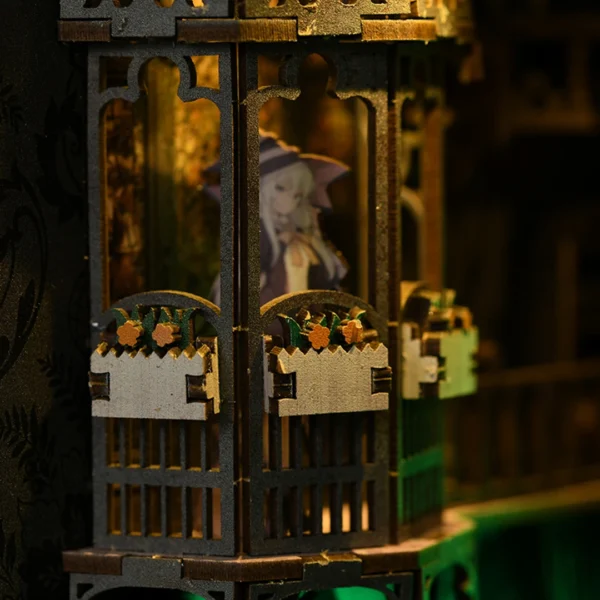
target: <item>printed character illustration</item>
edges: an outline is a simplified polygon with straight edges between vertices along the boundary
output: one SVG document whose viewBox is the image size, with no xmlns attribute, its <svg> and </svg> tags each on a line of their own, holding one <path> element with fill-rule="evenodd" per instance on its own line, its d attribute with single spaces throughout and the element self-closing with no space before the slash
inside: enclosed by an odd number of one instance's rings
<svg viewBox="0 0 600 600">
<path fill-rule="evenodd" d="M 337 289 L 347 272 L 347 266 L 343 258 L 323 236 L 319 224 L 319 214 L 332 209 L 327 192 L 327 186 L 350 171 L 345 165 L 323 156 L 301 153 L 298 148 L 292 147 L 277 139 L 273 134 L 260 132 L 260 239 L 261 265 L 261 304 L 285 294 L 310 289 Z M 212 185 L 205 188 L 212 197 L 219 199 L 219 185 Z M 212 290 L 212 301 L 219 305 L 219 279 Z M 214 165 L 209 171 L 218 171 L 220 165 Z"/>
</svg>

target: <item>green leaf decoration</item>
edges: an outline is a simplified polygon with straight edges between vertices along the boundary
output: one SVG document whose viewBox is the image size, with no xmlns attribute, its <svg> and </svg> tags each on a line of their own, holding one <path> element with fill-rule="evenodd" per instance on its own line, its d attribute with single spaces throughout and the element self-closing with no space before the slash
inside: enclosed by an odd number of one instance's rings
<svg viewBox="0 0 600 600">
<path fill-rule="evenodd" d="M 174 322 L 174 319 L 173 314 L 170 308 L 166 307 L 161 307 L 160 311 L 160 315 L 157 323 L 161 323 Z"/>
<path fill-rule="evenodd" d="M 123 309 L 116 308 L 118 309 L 112 309 L 112 311 L 115 317 L 116 321 L 117 328 L 118 328 L 125 324 L 126 321 L 130 318 L 128 313 Z"/>
<path fill-rule="evenodd" d="M 117 324 L 117 328 L 123 325 L 129 320 L 139 321 L 144 330 L 140 340 L 139 347 L 148 347 L 155 351 L 159 348 L 152 336 L 157 323 L 165 323 L 170 322 L 179 326 L 181 338 L 177 345 L 182 349 L 194 344 L 194 317 L 197 311 L 195 308 L 174 310 L 168 307 L 151 307 L 139 305 L 132 310 L 130 315 L 127 311 L 120 309 L 112 309 Z"/>
<path fill-rule="evenodd" d="M 328 326 L 330 330 L 330 344 L 337 345 L 341 345 L 342 335 L 338 332 L 338 328 L 341 324 L 341 320 L 337 313 L 331 311 L 328 316 Z"/>
<path fill-rule="evenodd" d="M 278 319 L 282 324 L 284 328 L 284 337 L 286 345 L 302 348 L 305 344 L 302 338 L 301 332 L 301 328 L 298 322 L 293 318 L 283 314 L 278 315 Z"/>
<path fill-rule="evenodd" d="M 347 313 L 339 313 L 332 311 L 327 311 L 323 314 L 311 314 L 306 308 L 299 311 L 295 319 L 283 314 L 278 315 L 278 320 L 283 324 L 285 344 L 305 350 L 311 347 L 309 336 L 314 327 L 318 325 L 327 328 L 329 332 L 329 344 L 348 347 L 340 328 L 350 321 L 357 320 L 366 328 L 368 327 L 366 310 L 356 307 Z"/>
<path fill-rule="evenodd" d="M 151 308 L 144 314 L 140 315 L 141 307 L 137 307 L 138 316 L 142 316 L 141 322 L 143 330 L 141 347 L 145 346 L 154 350 L 158 347 L 152 338 L 152 333 L 156 324 L 158 312 L 156 308 Z"/>
<path fill-rule="evenodd" d="M 192 308 L 190 309 L 178 309 L 176 312 L 176 322 L 180 327 L 180 332 L 181 338 L 180 343 L 183 350 L 194 343 L 194 322 L 193 318 L 196 313 L 196 309 Z"/>
<path fill-rule="evenodd" d="M 144 313 L 145 315 L 144 306 L 142 305 L 136 305 L 133 309 L 130 317 L 132 320 L 143 321 Z"/>
</svg>

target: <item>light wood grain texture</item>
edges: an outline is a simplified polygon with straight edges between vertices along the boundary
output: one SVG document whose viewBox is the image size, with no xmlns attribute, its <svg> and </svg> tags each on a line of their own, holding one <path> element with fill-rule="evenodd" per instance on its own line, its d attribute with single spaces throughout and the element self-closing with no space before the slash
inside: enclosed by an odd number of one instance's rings
<svg viewBox="0 0 600 600">
<path fill-rule="evenodd" d="M 437 38 L 436 23 L 434 20 L 418 20 L 414 19 L 400 20 L 369 20 L 362 20 L 362 41 L 432 41 Z"/>
<path fill-rule="evenodd" d="M 109 399 L 95 399 L 92 404 L 92 413 L 94 417 L 184 420 L 206 420 L 212 412 L 219 413 L 219 379 L 217 353 L 213 355 L 207 345 L 203 346 L 197 350 L 191 346 L 183 351 L 176 349 L 171 350 L 162 358 L 156 352 L 146 355 L 143 351 L 124 352 L 119 354 L 113 349 L 107 352 L 97 351 L 92 355 L 91 362 L 92 375 L 109 374 Z M 187 376 L 202 378 L 203 384 L 203 395 L 207 400 L 189 402 Z"/>
<path fill-rule="evenodd" d="M 186 19 L 179 21 L 177 32 L 178 41 L 193 43 L 204 43 L 277 42 L 292 42 L 297 40 L 297 28 L 296 21 L 292 19 L 269 19 L 263 18 L 250 20 L 214 19 Z"/>
<path fill-rule="evenodd" d="M 295 374 L 295 398 L 281 398 L 271 401 L 267 398 L 266 409 L 269 413 L 273 409 L 280 416 L 290 416 L 387 410 L 389 403 L 389 393 L 372 393 L 373 379 L 373 369 L 384 369 L 389 366 L 388 350 L 383 344 L 373 343 L 363 347 L 355 346 L 348 351 L 338 346 L 331 346 L 318 353 L 312 349 L 305 353 L 298 349 L 291 349 L 274 348 L 270 354 L 267 388 L 268 392 L 273 389 L 273 372 L 284 374 Z"/>
</svg>

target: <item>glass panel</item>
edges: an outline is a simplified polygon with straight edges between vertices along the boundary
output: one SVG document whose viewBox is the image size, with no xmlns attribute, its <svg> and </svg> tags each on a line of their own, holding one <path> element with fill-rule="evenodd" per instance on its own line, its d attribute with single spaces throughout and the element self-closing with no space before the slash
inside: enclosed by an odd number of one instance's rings
<svg viewBox="0 0 600 600">
<path fill-rule="evenodd" d="M 329 66 L 321 56 L 310 55 L 300 69 L 301 96 L 295 101 L 276 98 L 264 104 L 261 111 L 260 202 L 261 230 L 261 303 L 265 303 L 286 293 L 311 289 L 341 289 L 366 296 L 367 269 L 366 256 L 366 222 L 368 189 L 366 176 L 367 144 L 363 137 L 366 133 L 366 108 L 360 100 L 338 100 L 324 94 L 330 75 Z M 269 63 L 265 60 L 258 63 L 266 70 Z"/>
<path fill-rule="evenodd" d="M 177 66 L 165 59 L 158 58 L 149 62 L 142 70 L 141 77 L 145 91 L 134 104 L 118 98 L 108 104 L 104 110 L 101 129 L 104 199 L 108 241 L 109 303 L 141 291 L 156 289 L 172 289 L 189 291 L 208 298 L 219 269 L 219 203 L 207 192 L 208 167 L 218 163 L 219 151 L 220 114 L 217 106 L 205 98 L 185 103 L 177 96 L 180 76 Z M 198 86 L 218 88 L 218 56 L 192 57 Z M 123 60 L 101 61 L 103 86 L 123 86 Z"/>
</svg>

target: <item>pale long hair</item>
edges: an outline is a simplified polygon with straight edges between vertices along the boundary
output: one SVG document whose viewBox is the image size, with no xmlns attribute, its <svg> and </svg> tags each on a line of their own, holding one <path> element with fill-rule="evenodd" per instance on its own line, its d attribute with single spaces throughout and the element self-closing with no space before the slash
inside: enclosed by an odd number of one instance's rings
<svg viewBox="0 0 600 600">
<path fill-rule="evenodd" d="M 259 206 L 262 231 L 268 238 L 271 248 L 271 267 L 275 264 L 280 257 L 280 246 L 277 234 L 276 212 L 273 206 L 276 197 L 279 192 L 276 188 L 280 185 L 300 195 L 301 199 L 297 207 L 290 215 L 291 224 L 293 228 L 309 237 L 313 249 L 320 258 L 330 279 L 341 279 L 345 274 L 345 268 L 340 259 L 329 245 L 323 239 L 318 222 L 318 210 L 311 205 L 311 198 L 315 190 L 315 179 L 311 169 L 304 161 L 298 161 L 267 175 L 261 176 L 260 183 L 260 195 Z"/>
<path fill-rule="evenodd" d="M 290 215 L 291 227 L 309 237 L 313 249 L 321 261 L 330 279 L 334 281 L 341 281 L 347 272 L 347 266 L 330 245 L 323 239 L 318 220 L 318 209 L 312 205 L 311 199 L 317 188 L 313 172 L 306 162 L 300 160 L 278 170 L 260 177 L 259 200 L 259 211 L 261 223 L 261 236 L 266 234 L 271 250 L 271 268 L 275 265 L 281 254 L 276 221 L 276 212 L 273 206 L 276 196 L 279 192 L 276 188 L 279 184 L 288 189 L 294 189 L 301 197 L 301 201 L 295 210 Z M 220 276 L 217 276 L 210 294 L 212 300 L 215 304 L 220 305 Z M 261 271 L 261 290 L 266 279 Z"/>
</svg>

